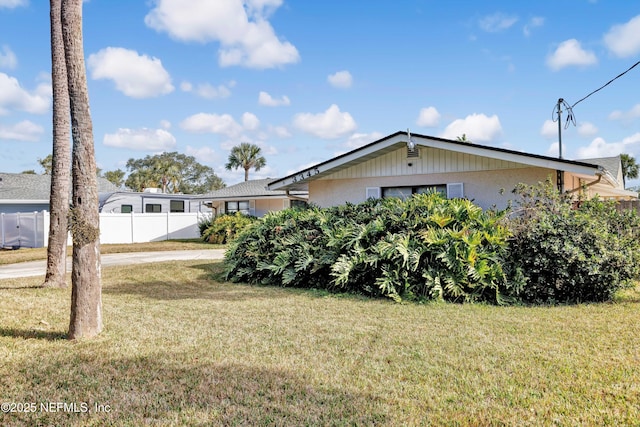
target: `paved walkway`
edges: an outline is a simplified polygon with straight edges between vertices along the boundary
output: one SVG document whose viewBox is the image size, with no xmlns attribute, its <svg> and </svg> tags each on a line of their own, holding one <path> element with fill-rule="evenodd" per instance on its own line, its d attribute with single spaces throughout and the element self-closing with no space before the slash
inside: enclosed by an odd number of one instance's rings
<svg viewBox="0 0 640 427">
<path fill-rule="evenodd" d="M 207 249 L 203 250 L 186 250 L 170 251 L 148 252 L 135 252 L 129 253 L 107 254 L 101 255 L 101 263 L 102 267 L 107 267 L 117 265 L 126 265 L 144 263 L 159 262 L 175 260 L 194 260 L 199 259 L 206 260 L 223 259 L 225 250 L 223 249 Z M 12 278 L 45 275 L 46 271 L 46 260 L 41 260 L 14 264 L 0 265 L 0 280 Z M 71 258 L 67 259 L 69 273 L 71 270 Z"/>
</svg>

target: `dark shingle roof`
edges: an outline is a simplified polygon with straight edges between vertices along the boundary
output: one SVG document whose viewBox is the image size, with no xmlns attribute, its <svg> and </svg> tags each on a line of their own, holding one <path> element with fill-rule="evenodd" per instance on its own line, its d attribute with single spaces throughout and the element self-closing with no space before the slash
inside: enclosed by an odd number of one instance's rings
<svg viewBox="0 0 640 427">
<path fill-rule="evenodd" d="M 282 190 L 268 190 L 267 185 L 276 179 L 268 178 L 266 179 L 261 179 L 245 181 L 228 187 L 208 193 L 197 197 L 204 199 L 216 199 L 243 198 L 249 197 L 253 198 L 286 196 L 286 192 Z M 292 192 L 292 194 L 300 196 L 306 196 L 308 192 Z"/>
<path fill-rule="evenodd" d="M 0 173 L 0 200 L 37 200 L 48 201 L 50 197 L 51 175 L 4 173 Z M 109 181 L 104 178 L 98 178 L 98 192 L 111 192 L 118 191 L 117 187 Z"/>
</svg>

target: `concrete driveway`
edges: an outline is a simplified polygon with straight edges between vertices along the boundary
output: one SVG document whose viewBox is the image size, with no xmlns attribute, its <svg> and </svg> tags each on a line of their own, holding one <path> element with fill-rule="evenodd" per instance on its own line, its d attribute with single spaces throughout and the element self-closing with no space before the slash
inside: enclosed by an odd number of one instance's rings
<svg viewBox="0 0 640 427">
<path fill-rule="evenodd" d="M 141 252 L 110 254 L 105 254 L 101 255 L 101 263 L 102 267 L 158 262 L 177 260 L 216 260 L 223 259 L 225 250 L 223 249 L 208 249 L 204 250 L 185 250 L 171 251 L 149 252 Z M 34 276 L 45 275 L 46 271 L 46 260 L 41 260 L 14 264 L 0 265 L 0 280 L 4 279 Z M 71 258 L 67 258 L 67 264 L 69 273 L 71 270 Z"/>
</svg>

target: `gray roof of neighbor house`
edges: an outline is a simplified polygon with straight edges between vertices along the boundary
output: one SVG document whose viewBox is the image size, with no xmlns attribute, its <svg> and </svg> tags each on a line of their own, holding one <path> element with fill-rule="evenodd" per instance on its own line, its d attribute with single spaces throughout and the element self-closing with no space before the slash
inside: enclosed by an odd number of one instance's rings
<svg viewBox="0 0 640 427">
<path fill-rule="evenodd" d="M 8 173 L 0 173 L 0 201 L 44 201 L 48 202 L 50 198 L 51 175 L 26 174 Z M 98 177 L 98 192 L 111 192 L 118 191 L 117 187 L 107 179 Z"/>
<path fill-rule="evenodd" d="M 286 191 L 282 190 L 270 190 L 266 188 L 268 184 L 276 180 L 271 178 L 259 179 L 246 181 L 218 190 L 195 197 L 195 198 L 200 199 L 212 200 L 221 199 L 244 198 L 257 198 L 280 197 L 286 197 Z M 299 197 L 304 197 L 308 195 L 308 192 L 304 191 L 294 191 L 290 194 Z"/>
<path fill-rule="evenodd" d="M 598 165 L 604 167 L 613 177 L 617 177 L 621 166 L 621 159 L 620 155 L 617 156 L 601 158 L 597 158 L 581 159 L 581 161 Z"/>
</svg>

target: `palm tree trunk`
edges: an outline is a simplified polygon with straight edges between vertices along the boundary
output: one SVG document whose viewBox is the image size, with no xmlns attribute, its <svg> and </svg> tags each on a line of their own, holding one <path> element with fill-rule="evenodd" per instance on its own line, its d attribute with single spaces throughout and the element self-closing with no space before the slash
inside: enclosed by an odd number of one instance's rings
<svg viewBox="0 0 640 427">
<path fill-rule="evenodd" d="M 82 0 L 62 0 L 62 25 L 68 78 L 73 144 L 72 168 L 73 184 L 71 227 L 73 240 L 72 283 L 72 297 L 69 339 L 90 338 L 100 333 L 103 329 L 101 291 L 101 267 L 99 237 L 99 218 L 95 154 L 84 58 L 82 31 Z"/>
<path fill-rule="evenodd" d="M 53 144 L 50 201 L 50 226 L 47 251 L 47 270 L 43 287 L 54 287 L 61 288 L 66 287 L 66 257 L 70 183 L 71 156 L 70 151 L 70 111 L 66 64 L 62 34 L 61 11 L 61 0 L 51 0 L 50 4 L 52 71 L 53 105 Z"/>
</svg>

